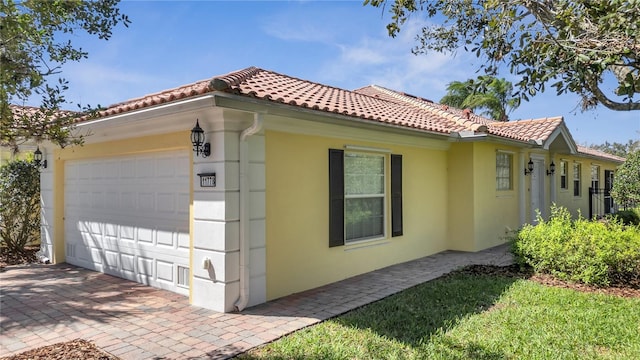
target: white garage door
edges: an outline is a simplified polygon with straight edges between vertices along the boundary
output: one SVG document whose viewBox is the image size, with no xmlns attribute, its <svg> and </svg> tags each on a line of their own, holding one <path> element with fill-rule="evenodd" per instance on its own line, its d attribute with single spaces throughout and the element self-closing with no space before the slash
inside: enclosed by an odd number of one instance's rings
<svg viewBox="0 0 640 360">
<path fill-rule="evenodd" d="M 67 161 L 65 167 L 65 223 L 66 261 L 72 264 L 187 295 L 188 291 L 189 237 L 189 195 L 190 177 L 188 152 L 163 152 L 159 153 L 98 159 Z"/>
</svg>

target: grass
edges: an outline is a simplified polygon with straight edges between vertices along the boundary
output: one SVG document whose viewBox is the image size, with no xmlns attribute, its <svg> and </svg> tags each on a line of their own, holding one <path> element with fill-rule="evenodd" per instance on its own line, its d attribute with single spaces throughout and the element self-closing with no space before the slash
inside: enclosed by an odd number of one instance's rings
<svg viewBox="0 0 640 360">
<path fill-rule="evenodd" d="M 547 287 L 532 281 L 499 276 L 457 273 L 429 282 L 312 327 L 297 332 L 242 355 L 240 359 L 640 359 L 640 299 L 579 292 L 568 289 Z"/>
</svg>

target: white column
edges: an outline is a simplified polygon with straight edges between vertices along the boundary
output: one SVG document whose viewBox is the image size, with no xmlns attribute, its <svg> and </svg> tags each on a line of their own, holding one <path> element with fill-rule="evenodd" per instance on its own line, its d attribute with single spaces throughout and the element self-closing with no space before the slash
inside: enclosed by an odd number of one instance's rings
<svg viewBox="0 0 640 360">
<path fill-rule="evenodd" d="M 233 129 L 226 129 L 222 118 L 205 121 L 201 118 L 200 123 L 206 134 L 206 141 L 211 142 L 212 153 L 208 158 L 197 157 L 193 153 L 193 190 L 192 261 L 191 304 L 221 312 L 233 312 L 233 305 L 237 298 L 239 290 L 239 166 L 238 140 L 239 132 Z M 201 187 L 198 173 L 216 173 L 216 187 Z"/>
</svg>

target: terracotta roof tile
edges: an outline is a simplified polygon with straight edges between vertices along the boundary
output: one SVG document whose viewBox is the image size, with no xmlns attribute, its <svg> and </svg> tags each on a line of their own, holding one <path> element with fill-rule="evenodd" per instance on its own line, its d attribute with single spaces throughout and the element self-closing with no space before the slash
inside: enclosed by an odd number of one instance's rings
<svg viewBox="0 0 640 360">
<path fill-rule="evenodd" d="M 610 154 L 602 151 L 587 147 L 579 145 L 577 145 L 577 148 L 578 152 L 583 154 L 592 156 L 600 158 L 604 158 L 618 162 L 622 163 L 626 160 L 625 158 Z"/>
<path fill-rule="evenodd" d="M 216 77 L 211 82 L 211 86 L 217 90 L 305 108 L 344 115 L 372 121 L 427 131 L 447 134 L 453 131 L 465 130 L 464 126 L 458 124 L 452 119 L 444 117 L 434 113 L 423 111 L 415 106 L 397 101 L 392 101 L 362 93 L 341 89 L 255 68 L 250 68 L 238 72 Z"/>
<path fill-rule="evenodd" d="M 213 91 L 209 86 L 209 80 L 202 80 L 194 83 L 163 91 L 147 95 L 109 106 L 108 108 L 99 112 L 99 116 L 109 116 L 127 112 L 130 111 L 162 104 L 195 96 L 200 95 Z M 80 122 L 85 119 L 79 119 Z"/>
<path fill-rule="evenodd" d="M 474 114 L 468 110 L 457 109 L 433 102 L 427 99 L 373 85 L 350 91 L 304 80 L 255 67 L 251 67 L 223 75 L 137 98 L 113 105 L 99 112 L 99 117 L 105 117 L 219 91 L 260 99 L 271 102 L 278 103 L 357 118 L 379 123 L 444 134 L 465 131 L 471 131 L 475 133 L 486 133 L 505 138 L 521 141 L 538 140 L 545 141 L 563 121 L 562 117 L 557 117 L 504 122 L 499 122 Z M 579 146 L 579 153 L 623 162 L 624 159 L 595 150 Z M 37 112 L 38 108 L 12 106 L 15 115 L 26 111 Z M 78 121 L 88 120 L 79 117 Z"/>
<path fill-rule="evenodd" d="M 547 118 L 532 119 L 504 122 L 494 122 L 489 125 L 491 133 L 496 135 L 525 141 L 532 140 L 545 141 L 563 122 L 563 117 L 549 117 Z"/>
</svg>

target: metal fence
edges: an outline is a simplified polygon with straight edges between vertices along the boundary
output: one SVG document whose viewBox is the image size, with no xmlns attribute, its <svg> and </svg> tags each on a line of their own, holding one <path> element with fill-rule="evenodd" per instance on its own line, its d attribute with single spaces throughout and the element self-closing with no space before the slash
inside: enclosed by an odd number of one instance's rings
<svg viewBox="0 0 640 360">
<path fill-rule="evenodd" d="M 610 193 L 610 189 L 604 188 L 597 188 L 589 187 L 589 218 L 600 218 L 607 214 L 614 213 L 618 211 L 618 206 L 613 200 Z"/>
</svg>

